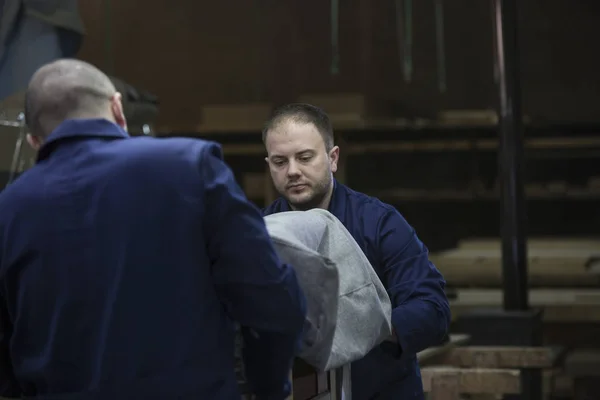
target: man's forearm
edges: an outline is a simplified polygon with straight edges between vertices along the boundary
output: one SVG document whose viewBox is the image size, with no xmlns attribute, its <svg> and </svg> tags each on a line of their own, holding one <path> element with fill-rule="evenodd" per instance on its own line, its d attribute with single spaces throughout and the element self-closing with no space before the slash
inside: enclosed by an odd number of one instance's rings
<svg viewBox="0 0 600 400">
<path fill-rule="evenodd" d="M 429 301 L 420 299 L 414 299 L 397 307 L 392 310 L 392 319 L 393 331 L 404 356 L 414 354 L 427 348 L 441 343 L 448 332 L 450 319 L 449 310 L 446 310 L 444 306 L 439 306 Z"/>
</svg>

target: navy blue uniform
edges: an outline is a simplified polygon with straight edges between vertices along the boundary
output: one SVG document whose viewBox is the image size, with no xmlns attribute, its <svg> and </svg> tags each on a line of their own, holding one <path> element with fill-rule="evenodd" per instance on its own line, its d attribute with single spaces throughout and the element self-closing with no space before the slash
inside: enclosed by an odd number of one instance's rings
<svg viewBox="0 0 600 400">
<path fill-rule="evenodd" d="M 305 302 L 292 268 L 281 264 L 271 244 L 260 210 L 248 202 L 222 158 L 220 147 L 211 142 L 189 139 L 130 138 L 127 133 L 107 120 L 69 120 L 52 133 L 40 151 L 37 163 L 0 194 L 0 395 L 10 397 L 28 396 L 43 399 L 240 399 L 234 368 L 234 320 L 240 323 L 246 335 L 247 374 L 253 391 L 263 399 L 283 399 L 289 392 L 288 373 L 299 342 L 305 314 Z"/>
<path fill-rule="evenodd" d="M 340 220 L 352 235 L 367 257 L 387 290 L 392 302 L 392 324 L 399 343 L 385 342 L 371 351 L 367 356 L 352 364 L 352 400 L 395 400 L 424 399 L 424 394 L 416 353 L 428 347 L 439 344 L 447 334 L 451 318 L 448 301 L 445 292 L 445 280 L 428 258 L 428 249 L 418 238 L 414 230 L 395 208 L 367 195 L 354 191 L 334 180 L 334 191 L 328 210 Z M 286 200 L 280 197 L 262 212 L 266 215 L 291 210 Z"/>
</svg>

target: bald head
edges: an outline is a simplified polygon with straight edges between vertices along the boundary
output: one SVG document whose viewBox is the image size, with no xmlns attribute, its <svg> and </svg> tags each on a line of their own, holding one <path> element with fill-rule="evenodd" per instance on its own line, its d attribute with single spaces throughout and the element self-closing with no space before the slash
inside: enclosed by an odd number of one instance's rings
<svg viewBox="0 0 600 400">
<path fill-rule="evenodd" d="M 96 67 L 83 61 L 71 59 L 61 59 L 43 66 L 33 75 L 26 93 L 26 103 L 25 107 L 26 121 L 32 135 L 43 138 L 47 136 L 59 125 L 67 119 L 103 118 L 123 125 L 124 121 L 120 97 L 110 79 Z"/>
</svg>

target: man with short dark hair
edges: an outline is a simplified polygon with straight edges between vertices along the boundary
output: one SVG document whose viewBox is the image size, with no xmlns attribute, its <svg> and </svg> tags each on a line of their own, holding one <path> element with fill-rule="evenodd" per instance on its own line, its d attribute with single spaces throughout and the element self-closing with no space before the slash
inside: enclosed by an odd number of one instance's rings
<svg viewBox="0 0 600 400">
<path fill-rule="evenodd" d="M 85 62 L 61 59 L 37 70 L 26 94 L 26 118 L 31 131 L 27 141 L 39 150 L 36 164 L 0 193 L 0 396 L 45 399 L 240 399 L 234 356 L 234 321 L 240 325 L 244 336 L 245 370 L 250 392 L 258 399 L 282 400 L 290 393 L 289 370 L 299 345 L 305 317 L 305 301 L 292 267 L 281 263 L 273 247 L 259 210 L 245 198 L 215 143 L 191 139 L 130 138 L 127 133 L 120 96 L 106 75 Z"/>
<path fill-rule="evenodd" d="M 337 162 L 339 158 L 339 147 L 334 146 L 333 130 L 328 116 L 319 108 L 306 104 L 297 104 L 293 103 L 276 109 L 265 125 L 262 136 L 269 154 L 266 160 L 269 165 L 274 184 L 277 190 L 284 198 L 277 201 L 274 205 L 287 201 L 293 210 L 305 210 L 317 207 L 327 209 L 330 201 L 334 186 L 332 174 L 337 171 Z M 270 151 L 270 143 L 276 143 L 277 147 L 275 152 Z M 309 165 L 312 167 L 300 169 L 301 165 Z M 300 150 L 295 152 L 289 150 Z"/>
<path fill-rule="evenodd" d="M 333 131 L 327 114 L 317 107 L 307 104 L 292 104 L 276 109 L 266 124 L 262 136 L 268 153 L 266 158 L 274 185 L 281 197 L 263 211 L 265 215 L 292 210 L 327 209 L 342 222 L 360 246 L 388 291 L 392 304 L 392 323 L 396 342 L 387 341 L 375 348 L 364 358 L 352 364 L 352 400 L 394 400 L 423 399 L 424 395 L 416 353 L 430 346 L 439 344 L 446 336 L 450 322 L 450 312 L 443 277 L 429 260 L 427 248 L 418 238 L 414 230 L 395 208 L 376 199 L 352 190 L 336 181 L 332 175 L 337 171 L 340 148 L 334 145 Z"/>
</svg>

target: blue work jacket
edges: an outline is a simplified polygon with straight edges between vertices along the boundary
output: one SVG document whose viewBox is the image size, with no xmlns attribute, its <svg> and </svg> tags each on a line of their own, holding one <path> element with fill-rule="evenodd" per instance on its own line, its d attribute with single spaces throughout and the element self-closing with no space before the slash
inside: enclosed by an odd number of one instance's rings
<svg viewBox="0 0 600 400">
<path fill-rule="evenodd" d="M 392 323 L 398 343 L 385 342 L 371 351 L 366 357 L 352 364 L 352 400 L 395 400 L 424 399 L 424 394 L 416 353 L 429 347 L 440 344 L 447 334 L 451 320 L 448 300 L 445 293 L 445 280 L 428 258 L 428 249 L 419 239 L 414 230 L 395 208 L 374 198 L 350 189 L 334 180 L 334 191 L 328 210 L 340 220 L 352 235 L 367 257 L 387 290 L 392 303 Z M 262 214 L 267 215 L 291 210 L 285 198 L 279 198 L 264 210 Z"/>
<path fill-rule="evenodd" d="M 130 138 L 124 130 L 106 120 L 70 120 L 57 127 L 40 150 L 37 163 L 0 194 L 0 396 L 59 400 L 211 399 L 240 400 L 240 393 L 234 367 L 234 321 L 239 322 L 246 334 L 245 352 L 248 381 L 257 398 L 282 400 L 289 392 L 289 371 L 300 341 L 305 315 L 305 302 L 292 268 L 281 263 L 271 243 L 260 210 L 247 200 L 222 158 L 220 147 L 214 143 L 186 138 Z"/>
</svg>

